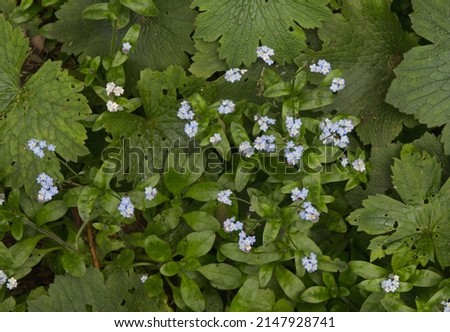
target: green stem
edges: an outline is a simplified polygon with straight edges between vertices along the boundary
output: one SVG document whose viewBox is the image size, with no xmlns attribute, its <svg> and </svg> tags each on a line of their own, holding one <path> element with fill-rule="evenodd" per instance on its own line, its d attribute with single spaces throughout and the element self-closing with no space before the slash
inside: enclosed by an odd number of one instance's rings
<svg viewBox="0 0 450 332">
<path fill-rule="evenodd" d="M 110 55 L 112 58 L 114 51 L 117 37 L 118 23 L 116 19 L 113 24 L 113 33 L 110 48 Z"/>
<path fill-rule="evenodd" d="M 251 206 L 251 203 L 250 202 L 245 200 L 238 197 L 230 197 L 231 201 L 232 200 L 240 201 L 247 204 Z"/>
<path fill-rule="evenodd" d="M 79 174 L 69 166 L 67 162 L 58 156 L 58 160 L 70 171 L 77 177 L 79 176 Z"/>
</svg>

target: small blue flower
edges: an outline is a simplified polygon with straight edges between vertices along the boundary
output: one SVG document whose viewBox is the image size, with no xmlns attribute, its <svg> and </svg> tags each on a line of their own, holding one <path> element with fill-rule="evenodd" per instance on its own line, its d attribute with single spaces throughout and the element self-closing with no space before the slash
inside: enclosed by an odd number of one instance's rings
<svg viewBox="0 0 450 332">
<path fill-rule="evenodd" d="M 311 202 L 307 201 L 305 201 L 302 205 L 302 209 L 299 214 L 300 218 L 304 220 L 310 221 L 314 223 L 318 222 L 320 216 L 320 212 L 315 208 L 312 206 Z"/>
<path fill-rule="evenodd" d="M 118 207 L 118 209 L 121 215 L 126 218 L 132 218 L 134 214 L 134 206 L 132 203 L 130 198 L 126 196 L 125 196 L 123 197 L 122 197 L 121 201 Z"/>
<path fill-rule="evenodd" d="M 222 100 L 221 103 L 218 108 L 218 112 L 221 114 L 229 114 L 234 112 L 235 108 L 235 104 L 233 101 L 229 100 Z"/>
<path fill-rule="evenodd" d="M 184 130 L 186 134 L 189 138 L 194 138 L 196 135 L 198 131 L 198 122 L 194 120 L 190 122 L 185 124 L 185 126 Z"/>
<path fill-rule="evenodd" d="M 237 222 L 235 217 L 233 217 L 225 220 L 223 224 L 223 228 L 226 233 L 230 233 L 234 231 L 242 230 L 243 228 L 243 223 L 239 221 L 238 220 Z"/>
<path fill-rule="evenodd" d="M 231 190 L 227 189 L 228 190 L 223 190 L 218 193 L 217 196 L 217 200 L 221 203 L 228 205 L 232 205 L 232 202 L 229 197 L 231 196 L 232 192 Z"/>
<path fill-rule="evenodd" d="M 300 191 L 300 189 L 296 187 L 291 192 L 291 198 L 293 202 L 299 201 L 301 200 L 305 200 L 309 192 L 310 191 L 306 188 L 302 188 Z"/>
<path fill-rule="evenodd" d="M 276 122 L 276 120 L 267 116 L 261 116 L 255 115 L 254 120 L 257 121 L 258 124 L 260 128 L 263 132 L 267 131 L 269 127 L 269 125 L 274 125 Z"/>
<path fill-rule="evenodd" d="M 311 253 L 309 257 L 307 256 L 303 257 L 302 260 L 302 264 L 305 269 L 308 273 L 312 273 L 318 270 L 318 263 L 316 254 L 315 253 Z"/>
<path fill-rule="evenodd" d="M 273 152 L 276 150 L 275 141 L 275 136 L 271 135 L 263 135 L 256 138 L 253 144 L 254 148 L 259 151 Z"/>
<path fill-rule="evenodd" d="M 151 186 L 147 186 L 145 189 L 145 199 L 149 200 L 150 201 L 154 199 L 156 197 L 157 193 L 157 189 Z"/>
<path fill-rule="evenodd" d="M 343 78 L 337 77 L 339 78 L 333 78 L 332 83 L 330 87 L 330 90 L 333 92 L 335 92 L 343 90 L 345 87 L 345 81 Z"/>
<path fill-rule="evenodd" d="M 247 71 L 247 69 L 232 68 L 225 72 L 225 74 L 224 77 L 227 82 L 233 83 L 241 80 L 243 73 L 244 75 Z"/>
<path fill-rule="evenodd" d="M 193 120 L 194 116 L 194 112 L 192 111 L 191 106 L 188 101 L 184 100 L 183 100 L 179 109 L 178 108 L 177 117 L 183 120 Z"/>
<path fill-rule="evenodd" d="M 275 55 L 275 53 L 273 49 L 267 46 L 264 45 L 257 48 L 256 53 L 257 57 L 258 57 L 264 60 L 268 65 L 272 65 L 274 62 L 270 57 Z"/>
<path fill-rule="evenodd" d="M 295 119 L 292 117 L 286 117 L 286 127 L 289 133 L 290 138 L 291 137 L 295 137 L 299 135 L 301 126 L 302 126 L 302 122 L 301 119 Z"/>
<path fill-rule="evenodd" d="M 246 253 L 249 253 L 251 250 L 253 245 L 256 241 L 256 240 L 255 236 L 247 236 L 247 234 L 243 231 L 241 231 L 239 235 L 239 239 L 238 243 L 239 247 L 240 250 Z"/>
<path fill-rule="evenodd" d="M 320 73 L 324 75 L 328 75 L 330 73 L 331 69 L 331 65 L 326 60 L 320 59 L 317 64 L 314 64 L 310 65 L 310 71 L 314 73 Z"/>
</svg>

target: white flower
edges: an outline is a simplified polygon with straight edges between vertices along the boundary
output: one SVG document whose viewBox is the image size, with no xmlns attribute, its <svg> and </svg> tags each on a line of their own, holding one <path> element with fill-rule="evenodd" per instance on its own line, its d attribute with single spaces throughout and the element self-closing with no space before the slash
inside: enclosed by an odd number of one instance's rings
<svg viewBox="0 0 450 332">
<path fill-rule="evenodd" d="M 13 277 L 12 277 L 8 279 L 6 286 L 9 290 L 11 290 L 15 289 L 18 285 L 18 284 L 17 280 Z"/>
<path fill-rule="evenodd" d="M 264 45 L 259 47 L 256 50 L 257 57 L 258 57 L 264 60 L 268 65 L 272 65 L 274 62 L 270 57 L 275 55 L 275 53 L 273 49 L 268 47 Z"/>
<path fill-rule="evenodd" d="M 46 144 L 48 143 L 44 140 L 38 140 L 33 138 L 28 141 L 27 145 L 28 149 L 32 151 L 34 154 L 41 158 L 43 158 L 45 154 L 44 155 L 44 150 L 46 147 L 48 151 L 55 151 L 56 147 L 52 144 Z"/>
<path fill-rule="evenodd" d="M 219 134 L 221 133 L 215 133 L 214 135 L 209 138 L 209 140 L 211 144 L 215 144 L 219 143 L 222 139 L 221 135 Z"/>
<path fill-rule="evenodd" d="M 132 45 L 128 42 L 124 42 L 122 45 L 122 51 L 124 54 L 128 54 L 132 48 Z"/>
<path fill-rule="evenodd" d="M 320 73 L 324 75 L 328 75 L 330 73 L 331 69 L 331 65 L 326 60 L 320 59 L 317 64 L 314 64 L 310 65 L 310 71 L 316 73 Z"/>
<path fill-rule="evenodd" d="M 239 242 L 238 240 L 239 248 L 240 250 L 246 253 L 248 253 L 251 251 L 252 247 L 252 246 L 256 241 L 256 240 L 255 236 L 247 236 L 247 234 L 243 231 L 241 231 L 239 235 Z"/>
<path fill-rule="evenodd" d="M 126 218 L 132 218 L 134 214 L 134 206 L 132 203 L 130 198 L 126 196 L 124 197 L 122 197 L 121 201 L 118 207 L 118 209 L 121 215 Z"/>
<path fill-rule="evenodd" d="M 399 276 L 394 274 L 390 274 L 388 277 L 388 279 L 384 279 L 381 283 L 381 288 L 387 293 L 391 292 L 393 293 L 397 291 L 397 290 L 400 286 L 399 280 Z"/>
<path fill-rule="evenodd" d="M 58 192 L 58 191 L 57 187 L 53 185 L 53 180 L 50 176 L 45 173 L 40 173 L 36 179 L 37 183 L 41 185 L 41 189 L 39 190 L 37 198 L 40 203 L 41 201 L 41 203 L 50 201 Z"/>
<path fill-rule="evenodd" d="M 191 106 L 188 101 L 184 100 L 183 100 L 179 109 L 178 108 L 177 117 L 183 120 L 193 120 L 194 116 L 194 112 L 191 110 Z"/>
<path fill-rule="evenodd" d="M 300 161 L 303 154 L 303 150 L 304 150 L 302 146 L 295 146 L 293 142 L 289 141 L 284 151 L 285 151 L 285 156 L 288 164 L 292 166 L 296 165 Z"/>
<path fill-rule="evenodd" d="M 271 135 L 263 135 L 256 138 L 253 144 L 254 148 L 259 151 L 273 152 L 276 150 L 275 141 L 275 136 Z"/>
<path fill-rule="evenodd" d="M 145 186 L 145 199 L 149 200 L 150 201 L 154 199 L 156 197 L 157 193 L 157 189 L 151 186 L 147 186 L 146 188 Z"/>
<path fill-rule="evenodd" d="M 309 201 L 305 201 L 302 206 L 303 209 L 300 211 L 299 215 L 301 219 L 313 222 L 314 223 L 318 222 L 320 216 L 320 212 L 315 208 L 312 205 Z"/>
<path fill-rule="evenodd" d="M 309 257 L 307 256 L 303 257 L 302 260 L 302 264 L 305 269 L 308 273 L 312 273 L 318 270 L 318 263 L 316 254 L 315 253 L 311 253 Z"/>
<path fill-rule="evenodd" d="M 260 117 L 257 115 L 255 115 L 254 118 L 255 122 L 256 120 L 259 126 L 260 126 L 260 130 L 261 130 L 264 132 L 268 130 L 269 126 L 270 125 L 274 125 L 276 122 L 276 120 L 267 116 L 264 116 Z"/>
<path fill-rule="evenodd" d="M 4 204 L 5 200 L 2 198 L 0 198 L 0 206 Z"/>
<path fill-rule="evenodd" d="M 185 126 L 184 130 L 186 134 L 189 138 L 194 138 L 196 135 L 198 131 L 198 122 L 194 120 L 190 122 L 185 124 Z"/>
<path fill-rule="evenodd" d="M 333 78 L 332 83 L 330 87 L 330 89 L 332 92 L 336 92 L 344 89 L 345 87 L 345 81 L 343 78 L 337 77 L 339 78 Z"/>
<path fill-rule="evenodd" d="M 440 303 L 444 306 L 443 311 L 444 312 L 450 312 L 450 301 L 443 301 Z"/>
<path fill-rule="evenodd" d="M 291 192 L 291 198 L 293 202 L 295 202 L 301 200 L 305 200 L 309 192 L 310 191 L 306 188 L 302 188 L 300 191 L 300 189 L 296 187 Z"/>
<path fill-rule="evenodd" d="M 140 279 L 141 283 L 145 283 L 145 282 L 148 278 L 148 274 L 145 274 L 141 276 Z"/>
<path fill-rule="evenodd" d="M 239 151 L 243 156 L 248 158 L 254 155 L 254 149 L 250 143 L 251 142 L 245 141 L 239 145 Z"/>
<path fill-rule="evenodd" d="M 235 111 L 235 105 L 233 101 L 229 100 L 223 100 L 219 106 L 218 108 L 218 112 L 221 114 L 229 114 Z"/>
<path fill-rule="evenodd" d="M 225 74 L 224 77 L 227 82 L 233 83 L 241 80 L 243 73 L 244 75 L 247 71 L 246 69 L 232 68 L 225 72 Z"/>
<path fill-rule="evenodd" d="M 106 94 L 109 95 L 112 93 L 116 86 L 114 82 L 108 82 L 105 89 L 106 90 Z"/>
<path fill-rule="evenodd" d="M 116 102 L 109 100 L 106 105 L 109 112 L 115 112 L 123 110 L 123 107 L 116 103 Z"/>
<path fill-rule="evenodd" d="M 1 286 L 6 283 L 8 278 L 7 277 L 7 276 L 2 269 L 1 271 L 0 269 L 0 286 Z"/>
<path fill-rule="evenodd" d="M 235 220 L 235 217 L 233 217 L 225 220 L 223 224 L 224 231 L 227 233 L 232 233 L 230 232 L 241 230 L 243 229 L 243 225 L 242 222 L 238 221 Z"/>
<path fill-rule="evenodd" d="M 222 203 L 228 205 L 232 205 L 232 202 L 229 197 L 232 193 L 232 191 L 228 189 L 227 190 L 223 190 L 218 193 L 217 196 L 217 200 Z"/>
<path fill-rule="evenodd" d="M 364 160 L 360 159 L 356 159 L 356 160 L 352 162 L 352 166 L 356 171 L 361 172 L 365 172 L 366 170 L 366 166 Z"/>
<path fill-rule="evenodd" d="M 291 137 L 295 137 L 299 135 L 302 123 L 301 119 L 295 119 L 292 117 L 286 117 L 286 127 L 289 133 L 290 138 Z"/>
<path fill-rule="evenodd" d="M 341 158 L 339 159 L 341 160 L 339 160 L 342 166 L 345 167 L 349 164 L 349 161 L 347 157 L 345 156 Z"/>
</svg>

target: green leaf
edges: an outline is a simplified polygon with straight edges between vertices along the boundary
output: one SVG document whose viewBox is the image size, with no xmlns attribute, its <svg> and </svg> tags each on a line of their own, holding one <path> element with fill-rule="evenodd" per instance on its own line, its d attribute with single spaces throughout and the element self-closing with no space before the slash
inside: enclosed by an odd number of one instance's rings
<svg viewBox="0 0 450 332">
<path fill-rule="evenodd" d="M 120 0 L 120 3 L 134 11 L 143 16 L 155 16 L 159 14 L 159 10 L 158 9 L 152 0 Z"/>
<path fill-rule="evenodd" d="M 280 286 L 288 297 L 294 301 L 299 301 L 301 293 L 305 290 L 305 286 L 301 280 L 293 273 L 281 265 L 277 265 L 275 269 L 275 274 L 278 282 Z"/>
<path fill-rule="evenodd" d="M 402 300 L 400 299 L 390 297 L 386 297 L 381 300 L 381 303 L 385 309 L 389 312 L 415 312 L 417 311 L 413 309 L 404 304 Z"/>
<path fill-rule="evenodd" d="M 108 20 L 113 21 L 117 19 L 116 15 L 110 10 L 110 4 L 105 2 L 106 3 L 96 3 L 89 6 L 84 9 L 82 13 L 83 18 L 87 19 L 88 20 L 103 20 L 107 19 Z"/>
<path fill-rule="evenodd" d="M 164 291 L 163 286 L 163 281 L 160 274 L 158 273 L 159 274 L 155 274 L 148 276 L 148 277 L 144 283 L 144 291 L 148 297 L 155 297 L 159 296 L 164 293 L 162 292 Z"/>
<path fill-rule="evenodd" d="M 185 274 L 181 274 L 181 285 L 180 287 L 181 297 L 188 307 L 197 312 L 202 312 L 205 308 L 205 300 L 203 295 L 201 292 L 199 287 L 196 282 L 192 280 L 187 276 Z"/>
<path fill-rule="evenodd" d="M 77 203 L 78 211 L 82 220 L 85 222 L 89 221 L 94 208 L 94 205 L 98 198 L 101 194 L 100 190 L 94 187 L 88 186 L 83 189 L 83 190 L 79 196 Z"/>
<path fill-rule="evenodd" d="M 194 29 L 194 22 L 196 14 L 194 10 L 189 9 L 190 0 L 177 0 L 176 2 L 163 0 L 155 0 L 154 3 L 159 10 L 159 15 L 144 19 L 138 13 L 132 13 L 129 24 L 118 31 L 115 47 L 119 47 L 122 39 L 130 26 L 134 24 L 141 24 L 141 32 L 139 40 L 134 50 L 130 55 L 125 67 L 127 74 L 127 80 L 137 81 L 140 71 L 146 68 L 151 68 L 157 70 L 164 70 L 171 65 L 179 65 L 186 69 L 189 65 L 189 59 L 186 53 L 193 54 L 195 51 L 194 44 L 190 36 Z M 82 53 L 92 56 L 111 56 L 109 46 L 113 36 L 112 25 L 106 21 L 95 21 L 87 20 L 82 17 L 82 10 L 93 3 L 101 2 L 103 0 L 67 0 L 56 13 L 58 20 L 50 26 L 50 33 L 52 37 L 63 43 L 62 48 L 63 52 L 77 55 Z M 130 0 L 130 4 L 136 1 Z M 151 1 L 145 1 L 148 5 Z M 154 52 L 148 50 L 159 50 Z"/>
<path fill-rule="evenodd" d="M 188 191 L 184 195 L 184 197 L 192 198 L 198 201 L 205 202 L 217 199 L 217 194 L 224 188 L 217 183 L 213 182 L 199 182 L 190 187 Z"/>
<path fill-rule="evenodd" d="M 217 232 L 221 227 L 219 222 L 216 218 L 209 214 L 203 211 L 195 211 L 193 212 L 187 213 L 183 215 L 183 218 L 190 227 L 197 232 L 206 231 L 210 230 L 211 231 Z"/>
<path fill-rule="evenodd" d="M 13 29 L 3 16 L 0 19 L 0 33 L 3 37 L 0 53 L 0 112 L 2 116 L 0 122 L 0 174 L 9 174 L 5 180 L 15 189 L 25 184 L 27 192 L 31 193 L 36 184 L 36 178 L 40 170 L 44 170 L 51 176 L 55 178 L 61 178 L 59 162 L 53 152 L 45 151 L 46 157 L 41 159 L 32 153 L 27 147 L 27 142 L 32 138 L 43 140 L 56 146 L 56 152 L 64 159 L 68 161 L 76 161 L 78 156 L 86 155 L 88 151 L 83 142 L 87 138 L 84 126 L 77 122 L 90 113 L 86 98 L 79 93 L 83 86 L 65 71 L 61 70 L 61 63 L 48 61 L 42 65 L 37 72 L 28 78 L 25 84 L 21 84 L 21 70 L 29 49 L 24 45 L 29 43 L 21 34 L 20 29 Z"/>
<path fill-rule="evenodd" d="M 222 263 L 218 263 L 216 264 L 211 264 L 205 265 L 197 269 L 201 274 L 211 281 L 211 284 L 214 288 L 226 290 L 238 288 L 241 286 L 241 272 L 236 268 L 228 264 Z"/>
<path fill-rule="evenodd" d="M 271 311 L 275 303 L 275 296 L 272 290 L 268 289 L 260 289 L 257 278 L 251 277 L 246 280 L 243 285 L 239 290 L 237 294 L 233 298 L 229 310 L 233 312 L 267 312 Z"/>
<path fill-rule="evenodd" d="M 194 232 L 187 235 L 185 239 L 186 240 L 186 244 L 185 257 L 200 257 L 208 253 L 211 249 L 214 243 L 215 239 L 215 232 L 207 230 L 209 231 Z"/>
<path fill-rule="evenodd" d="M 163 265 L 162 265 L 159 272 L 165 276 L 173 276 L 177 274 L 180 270 L 180 267 L 178 263 L 176 262 L 168 262 Z"/>
<path fill-rule="evenodd" d="M 358 116 L 362 120 L 356 129 L 359 136 L 365 144 L 371 144 L 377 146 L 382 146 L 392 141 L 402 131 L 403 125 L 411 123 L 411 118 L 398 112 L 395 108 L 385 103 L 385 96 L 391 82 L 394 78 L 393 70 L 401 60 L 402 54 L 416 44 L 415 38 L 405 32 L 396 15 L 390 10 L 391 0 L 348 0 L 343 3 L 342 14 L 336 14 L 319 29 L 319 37 L 323 41 L 322 50 L 317 52 L 308 52 L 308 56 L 302 56 L 295 61 L 302 65 L 304 60 L 313 61 L 320 59 L 326 59 L 334 69 L 343 69 L 343 77 L 346 81 L 346 87 L 336 95 L 335 103 L 325 109 L 331 111 L 335 109 L 340 113 Z"/>
<path fill-rule="evenodd" d="M 313 1 L 301 0 L 268 1 L 258 0 L 250 2 L 243 0 L 218 2 L 213 0 L 195 0 L 192 4 L 193 8 L 198 7 L 200 12 L 196 20 L 195 38 L 200 38 L 207 42 L 219 41 L 220 45 L 218 51 L 220 59 L 225 59 L 230 68 L 240 66 L 242 61 L 246 67 L 256 60 L 256 49 L 260 42 L 264 45 L 267 45 L 275 50 L 276 58 L 279 63 L 291 62 L 298 53 L 306 48 L 304 33 L 296 23 L 305 28 L 313 28 L 321 26 L 321 22 L 331 17 L 331 12 L 326 6 L 328 0 L 317 0 Z M 245 36 L 245 38 L 236 38 L 236 36 Z"/>
<path fill-rule="evenodd" d="M 225 256 L 230 259 L 238 262 L 242 262 L 253 265 L 262 265 L 277 261 L 283 258 L 283 253 L 282 253 L 274 247 L 269 246 L 265 248 L 263 247 L 259 247 L 257 252 L 245 253 L 241 251 L 236 243 L 226 243 L 220 247 L 220 252 Z"/>
<path fill-rule="evenodd" d="M 217 50 L 219 46 L 219 42 L 206 42 L 200 39 L 194 39 L 195 47 L 197 51 L 192 58 L 193 63 L 190 65 L 189 71 L 196 76 L 201 77 L 207 78 L 216 72 L 221 71 L 225 71 L 228 69 L 226 63 L 218 58 L 218 54 Z"/>
<path fill-rule="evenodd" d="M 437 285 L 442 279 L 442 277 L 437 273 L 430 270 L 416 270 L 413 274 L 409 279 L 408 282 L 412 284 L 413 286 L 422 287 L 431 287 Z"/>
<path fill-rule="evenodd" d="M 56 201 L 52 201 L 47 204 L 41 209 L 40 209 L 36 215 L 36 222 L 38 225 L 42 225 L 49 222 L 57 220 L 64 216 L 68 209 L 65 205 L 63 201 L 59 200 L 54 200 Z"/>
<path fill-rule="evenodd" d="M 82 256 L 80 254 L 70 251 L 65 251 L 62 257 L 61 262 L 62 260 L 62 265 L 65 271 L 70 274 L 77 277 L 81 277 L 85 275 L 86 271 L 86 266 Z"/>
<path fill-rule="evenodd" d="M 350 260 L 349 265 L 353 272 L 357 274 L 365 279 L 371 279 L 382 278 L 386 277 L 389 273 L 389 270 L 383 268 L 367 262 L 363 261 L 351 261 Z"/>
<path fill-rule="evenodd" d="M 204 157 L 201 153 L 196 153 L 189 156 L 180 151 L 178 152 L 170 153 L 167 159 L 167 162 L 169 169 L 164 175 L 164 182 L 168 190 L 175 195 L 179 195 L 184 189 L 198 180 L 204 172 Z"/>
<path fill-rule="evenodd" d="M 170 246 L 167 242 L 161 239 L 155 235 L 149 235 L 145 240 L 145 250 L 148 256 L 153 260 L 157 262 L 164 262 L 170 260 L 172 254 Z"/>
<path fill-rule="evenodd" d="M 427 152 L 420 153 L 413 145 L 405 144 L 401 151 L 401 159 L 396 159 L 392 168 L 393 175 L 392 180 L 394 187 L 403 201 L 406 203 L 421 202 L 432 195 L 438 192 L 441 182 L 441 174 L 442 170 L 438 162 L 435 157 L 431 157 Z"/>
<path fill-rule="evenodd" d="M 312 286 L 305 290 L 301 295 L 301 299 L 306 302 L 311 303 L 319 303 L 324 302 L 330 299 L 331 297 L 330 291 L 327 287 L 319 286 Z"/>
<path fill-rule="evenodd" d="M 450 25 L 447 19 L 447 2 L 440 0 L 425 1 L 415 0 L 411 2 L 414 10 L 411 16 L 412 26 L 416 33 L 433 43 L 430 45 L 420 46 L 412 49 L 404 55 L 404 59 L 395 70 L 396 78 L 389 89 L 386 100 L 406 114 L 413 114 L 415 118 L 431 127 L 447 124 L 446 131 L 450 120 L 450 103 L 448 99 L 448 94 L 443 87 L 447 86 L 450 81 L 449 49 L 450 33 Z M 443 137 L 446 153 L 450 153 L 450 139 Z"/>
<path fill-rule="evenodd" d="M 123 271 L 112 272 L 105 283 L 103 275 L 99 270 L 89 267 L 83 277 L 67 276 L 56 275 L 54 283 L 50 285 L 48 293 L 27 301 L 28 310 L 32 312 L 83 312 L 87 311 L 98 312 L 123 312 L 127 311 L 132 312 L 152 312 L 171 311 L 171 310 L 163 297 L 155 298 L 150 298 L 145 295 L 142 284 L 136 275 L 130 275 Z"/>
<path fill-rule="evenodd" d="M 30 256 L 34 251 L 37 244 L 43 237 L 41 234 L 36 236 L 21 240 L 9 248 L 9 252 L 14 259 L 11 268 L 17 269 L 26 263 Z"/>
</svg>

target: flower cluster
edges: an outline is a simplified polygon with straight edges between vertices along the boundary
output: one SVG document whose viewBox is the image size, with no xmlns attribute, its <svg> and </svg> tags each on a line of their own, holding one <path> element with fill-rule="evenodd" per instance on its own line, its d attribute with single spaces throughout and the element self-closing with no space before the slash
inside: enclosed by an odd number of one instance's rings
<svg viewBox="0 0 450 332">
<path fill-rule="evenodd" d="M 239 234 L 239 239 L 238 243 L 239 247 L 240 250 L 246 253 L 249 253 L 251 250 L 253 245 L 256 241 L 256 240 L 255 236 L 247 236 L 247 234 L 243 231 L 242 230 Z"/>
<path fill-rule="evenodd" d="M 243 223 L 239 221 L 238 220 L 237 222 L 235 217 L 233 217 L 225 220 L 223 224 L 223 228 L 226 233 L 230 233 L 234 231 L 239 231 L 243 230 Z"/>
<path fill-rule="evenodd" d="M 222 100 L 221 103 L 218 108 L 218 112 L 221 114 L 229 114 L 235 111 L 235 105 L 233 101 L 229 100 Z"/>
<path fill-rule="evenodd" d="M 308 273 L 312 273 L 318 270 L 318 263 L 316 254 L 311 252 L 310 256 L 309 257 L 307 256 L 303 257 L 301 261 L 303 266 Z"/>
<path fill-rule="evenodd" d="M 306 188 L 302 188 L 301 190 L 297 187 L 291 191 L 291 198 L 293 202 L 296 202 L 302 200 L 302 201 L 305 200 L 309 192 L 310 191 Z"/>
<path fill-rule="evenodd" d="M 342 119 L 334 122 L 326 118 L 320 123 L 319 127 L 322 131 L 319 137 L 323 144 L 331 144 L 336 146 L 340 148 L 346 148 L 349 143 L 349 139 L 347 135 L 353 130 L 354 126 L 351 120 L 346 119 Z"/>
<path fill-rule="evenodd" d="M 183 100 L 179 109 L 178 110 L 177 115 L 179 119 L 186 120 L 193 120 L 194 116 L 194 112 L 192 111 L 190 103 L 186 100 Z"/>
<path fill-rule="evenodd" d="M 360 159 L 356 159 L 356 160 L 352 162 L 352 166 L 356 171 L 361 172 L 365 172 L 366 170 L 366 166 L 364 160 Z"/>
<path fill-rule="evenodd" d="M 296 146 L 292 141 L 288 141 L 285 150 L 284 149 L 286 159 L 288 164 L 292 166 L 296 165 L 300 161 L 303 154 L 304 147 L 300 146 Z"/>
<path fill-rule="evenodd" d="M 11 290 L 15 289 L 18 285 L 18 281 L 13 277 L 8 278 L 6 274 L 5 274 L 3 270 L 0 270 L 0 286 L 3 286 L 6 282 L 6 287 L 10 290 Z"/>
<path fill-rule="evenodd" d="M 317 64 L 311 64 L 310 67 L 309 66 L 311 72 L 316 73 L 320 73 L 324 75 L 328 75 L 331 71 L 331 65 L 326 60 L 320 59 Z"/>
<path fill-rule="evenodd" d="M 118 206 L 118 209 L 121 215 L 126 218 L 132 218 L 132 217 L 134 214 L 134 206 L 132 203 L 130 198 L 126 196 L 122 197 L 121 201 Z"/>
<path fill-rule="evenodd" d="M 400 287 L 399 276 L 394 274 L 390 274 L 388 277 L 388 279 L 384 279 L 381 283 L 381 288 L 387 293 L 392 292 L 392 293 L 396 292 L 399 287 Z"/>
<path fill-rule="evenodd" d="M 330 87 L 330 90 L 333 92 L 337 92 L 344 89 L 345 87 L 345 81 L 343 78 L 337 77 L 338 78 L 333 78 L 332 83 Z"/>
<path fill-rule="evenodd" d="M 219 143 L 222 139 L 221 135 L 219 134 L 221 133 L 214 133 L 213 136 L 210 137 L 209 140 L 211 144 L 215 144 Z"/>
<path fill-rule="evenodd" d="M 259 151 L 273 152 L 276 150 L 275 141 L 275 136 L 271 135 L 263 135 L 256 138 L 253 144 L 254 148 L 255 149 Z"/>
<path fill-rule="evenodd" d="M 256 120 L 260 128 L 263 132 L 267 131 L 269 127 L 269 125 L 274 125 L 276 122 L 276 120 L 267 116 L 261 116 L 255 115 L 254 118 L 255 122 Z"/>
<path fill-rule="evenodd" d="M 300 118 L 296 119 L 295 119 L 292 117 L 286 117 L 286 127 L 289 133 L 290 138 L 291 137 L 295 137 L 299 135 L 301 126 L 302 126 L 302 122 Z"/>
<path fill-rule="evenodd" d="M 239 146 L 239 152 L 245 157 L 249 158 L 254 155 L 255 152 L 253 147 L 250 142 L 246 141 L 243 141 Z"/>
<path fill-rule="evenodd" d="M 444 306 L 443 311 L 444 312 L 450 312 L 450 301 L 443 301 L 440 303 Z"/>
<path fill-rule="evenodd" d="M 53 185 L 53 180 L 50 176 L 45 173 L 41 173 L 36 179 L 37 183 L 42 186 L 40 190 L 39 190 L 37 198 L 40 203 L 41 201 L 41 203 L 50 201 L 58 192 L 58 191 L 57 187 Z"/>
<path fill-rule="evenodd" d="M 228 205 L 232 205 L 232 202 L 229 197 L 231 196 L 232 192 L 231 190 L 227 189 L 228 190 L 223 190 L 218 193 L 217 196 L 217 200 L 221 203 Z"/>
<path fill-rule="evenodd" d="M 189 138 L 194 138 L 196 135 L 198 131 L 198 122 L 194 120 L 190 122 L 185 124 L 184 130 L 186 134 Z"/>
<path fill-rule="evenodd" d="M 302 205 L 302 209 L 299 214 L 300 218 L 304 220 L 313 222 L 314 223 L 318 222 L 320 216 L 320 212 L 315 208 L 313 206 L 311 202 L 307 201 L 304 201 Z"/>
<path fill-rule="evenodd" d="M 124 42 L 121 49 L 124 54 L 128 54 L 132 48 L 132 45 L 128 42 Z"/>
<path fill-rule="evenodd" d="M 157 193 L 157 189 L 151 186 L 148 186 L 144 188 L 145 198 L 146 199 L 150 201 L 154 199 L 156 197 Z"/>
<path fill-rule="evenodd" d="M 120 86 L 117 85 L 113 82 L 108 82 L 105 89 L 108 97 L 112 94 L 112 95 L 116 97 L 120 97 L 124 92 L 124 89 Z M 116 102 L 112 100 L 108 100 L 106 104 L 106 106 L 109 112 L 115 112 L 123 110 L 123 107 Z"/>
<path fill-rule="evenodd" d="M 256 52 L 257 57 L 258 57 L 264 60 L 268 65 L 272 65 L 274 62 L 270 57 L 275 55 L 275 53 L 273 49 L 268 47 L 269 46 L 262 45 L 264 46 L 257 47 Z"/>
<path fill-rule="evenodd" d="M 51 144 L 46 144 L 48 143 L 44 140 L 38 140 L 33 138 L 28 141 L 27 147 L 30 150 L 36 155 L 41 158 L 43 158 L 45 154 L 44 151 L 45 147 L 48 151 L 50 151 L 54 152 L 56 148 L 55 145 Z"/>
<path fill-rule="evenodd" d="M 225 72 L 225 74 L 224 77 L 227 82 L 233 83 L 241 80 L 243 73 L 244 75 L 247 71 L 247 69 L 233 68 L 232 68 Z"/>
</svg>

